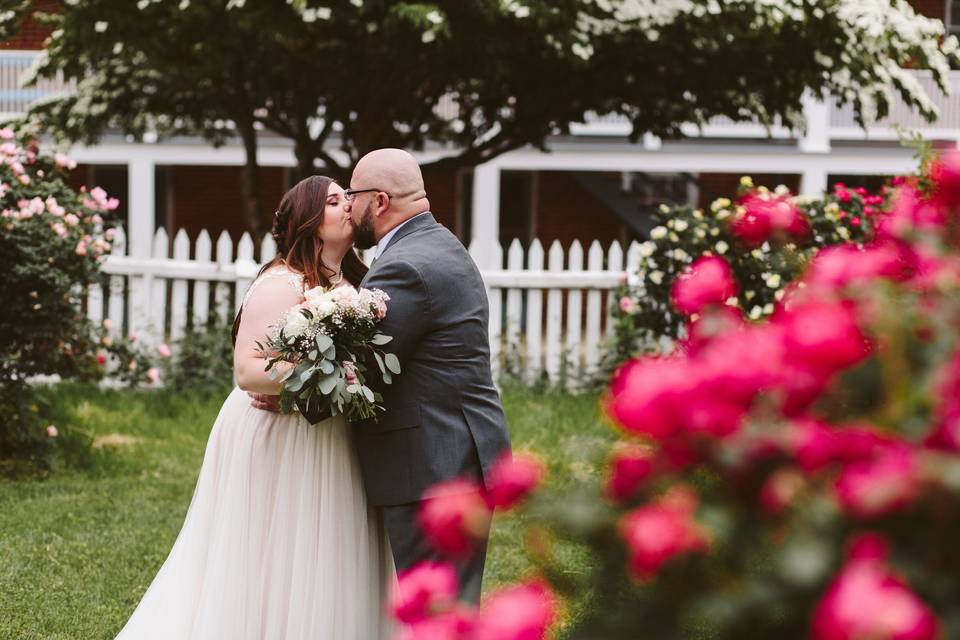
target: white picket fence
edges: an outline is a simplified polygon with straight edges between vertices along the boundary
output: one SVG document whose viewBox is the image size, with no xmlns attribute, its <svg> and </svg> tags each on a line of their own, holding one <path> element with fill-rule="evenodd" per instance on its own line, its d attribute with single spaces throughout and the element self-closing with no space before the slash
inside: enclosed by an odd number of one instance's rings
<svg viewBox="0 0 960 640">
<path fill-rule="evenodd" d="M 578 240 L 566 249 L 555 241 L 546 252 L 537 239 L 526 249 L 515 239 L 505 253 L 498 244 L 493 262 L 502 268 L 481 270 L 490 298 L 490 342 L 492 359 L 497 375 L 506 369 L 529 380 L 545 373 L 554 382 L 569 374 L 568 381 L 595 370 L 601 360 L 604 340 L 609 331 L 610 290 L 617 286 L 626 265 L 637 264 L 639 245 L 633 242 L 625 253 L 618 241 L 605 248 L 595 240 L 586 251 Z M 246 290 L 259 270 L 251 236 L 245 232 L 236 244 L 225 230 L 214 244 L 209 234 L 203 230 L 192 244 L 184 229 L 178 232 L 171 243 L 165 229 L 157 230 L 149 258 L 127 256 L 123 232 L 118 228 L 112 253 L 103 265 L 104 285 L 91 287 L 86 313 L 96 322 L 109 317 L 116 332 L 128 331 L 155 342 L 176 340 L 184 334 L 189 323 L 207 323 L 215 313 L 223 323 L 231 321 Z M 265 261 L 275 256 L 275 244 L 268 234 L 260 244 L 260 258 Z"/>
</svg>

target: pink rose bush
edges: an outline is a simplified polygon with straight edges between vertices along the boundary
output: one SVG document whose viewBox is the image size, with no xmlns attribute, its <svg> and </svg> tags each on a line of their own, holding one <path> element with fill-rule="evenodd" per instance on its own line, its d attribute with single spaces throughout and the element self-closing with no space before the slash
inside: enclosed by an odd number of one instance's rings
<svg viewBox="0 0 960 640">
<path fill-rule="evenodd" d="M 793 283 L 822 249 L 831 248 L 832 258 L 818 265 L 820 282 L 839 277 L 854 281 L 872 278 L 874 274 L 891 275 L 888 270 L 906 268 L 898 245 L 890 244 L 867 253 L 863 248 L 872 239 L 891 206 L 892 191 L 885 187 L 877 194 L 839 184 L 834 191 L 816 199 L 795 196 L 781 186 L 772 191 L 746 181 L 737 199 L 718 198 L 705 210 L 687 206 L 663 207 L 652 214 L 655 225 L 636 253 L 639 262 L 628 264 L 628 272 L 614 293 L 614 337 L 609 346 L 605 370 L 609 373 L 636 354 L 662 349 L 664 336 L 676 339 L 690 336 L 691 332 L 709 332 L 716 323 L 731 318 L 716 315 L 702 326 L 696 317 L 704 307 L 724 305 L 744 319 L 753 320 L 770 317 Z"/>
<path fill-rule="evenodd" d="M 424 526 L 453 559 L 469 553 L 474 522 L 487 521 L 491 508 L 514 507 L 526 516 L 528 547 L 540 574 L 516 587 L 502 588 L 476 611 L 450 602 L 449 583 L 437 579 L 436 598 L 421 596 L 419 602 L 444 602 L 404 630 L 404 638 L 542 638 L 561 626 L 563 637 L 612 639 L 634 637 L 752 639 L 808 638 L 812 640 L 933 640 L 960 636 L 960 561 L 955 540 L 960 528 L 960 171 L 960 155 L 952 151 L 933 163 L 929 175 L 901 180 L 888 200 L 839 184 L 831 200 L 851 226 L 870 229 L 869 236 L 811 253 L 767 313 L 755 318 L 727 299 L 745 291 L 729 256 L 715 254 L 694 259 L 667 283 L 671 308 L 683 317 L 684 329 L 672 352 L 631 358 L 613 373 L 600 407 L 618 435 L 618 442 L 599 460 L 596 479 L 563 493 L 552 491 L 533 461 L 514 460 L 499 467 L 470 498 L 462 491 L 442 508 L 425 507 Z M 742 247 L 797 243 L 823 231 L 798 202 L 774 193 L 740 203 L 746 213 L 729 214 L 745 234 Z M 586 570 L 565 570 L 570 548 L 587 555 Z"/>
<path fill-rule="evenodd" d="M 70 187 L 67 172 L 76 164 L 65 156 L 50 154 L 40 148 L 37 135 L 26 129 L 0 128 L 0 267 L 5 275 L 3 308 L 0 312 L 0 332 L 3 336 L 0 358 L 6 365 L 0 368 L 0 411 L 11 418 L 0 423 L 0 455 L 26 459 L 32 464 L 46 465 L 52 448 L 41 419 L 30 411 L 32 391 L 22 381 L 34 375 L 58 374 L 61 378 L 96 378 L 99 372 L 97 340 L 86 317 L 87 287 L 100 281 L 100 265 L 113 246 L 108 234 L 114 225 L 116 202 L 101 189 L 94 192 Z M 68 441 L 68 429 L 64 428 L 58 442 Z"/>
</svg>

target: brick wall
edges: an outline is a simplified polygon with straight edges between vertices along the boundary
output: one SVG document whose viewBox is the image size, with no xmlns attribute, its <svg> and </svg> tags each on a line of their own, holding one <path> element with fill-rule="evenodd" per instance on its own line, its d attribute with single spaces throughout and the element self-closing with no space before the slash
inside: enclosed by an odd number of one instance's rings
<svg viewBox="0 0 960 640">
<path fill-rule="evenodd" d="M 33 11 L 55 12 L 59 3 L 55 0 L 35 0 L 29 13 L 24 19 L 18 34 L 8 40 L 0 42 L 0 49 L 13 50 L 35 50 L 42 49 L 45 39 L 51 34 L 51 29 L 40 25 L 33 19 Z"/>
<path fill-rule="evenodd" d="M 596 239 L 606 244 L 616 240 L 624 241 L 626 231 L 618 217 L 576 181 L 571 172 L 555 171 L 539 171 L 536 183 L 536 191 L 533 235 L 540 239 L 546 249 L 554 240 L 559 240 L 564 247 L 568 247 L 575 238 L 586 244 Z"/>
<path fill-rule="evenodd" d="M 736 193 L 739 181 L 743 174 L 721 173 L 701 173 L 698 177 L 700 188 L 698 207 L 704 208 L 708 207 L 712 201 L 720 197 L 727 197 L 732 198 Z M 799 190 L 800 176 L 796 174 L 750 174 L 756 186 L 766 186 L 771 189 L 781 184 L 785 184 L 794 194 Z"/>
<path fill-rule="evenodd" d="M 919 13 L 929 17 L 944 20 L 946 11 L 946 0 L 908 0 L 910 5 Z"/>
<path fill-rule="evenodd" d="M 227 230 L 235 242 L 246 229 L 241 212 L 242 202 L 242 167 L 204 166 L 169 166 L 168 185 L 157 183 L 157 190 L 167 188 L 173 223 L 168 231 L 174 234 L 183 227 L 193 240 L 202 229 L 208 230 L 214 242 L 221 230 Z M 260 167 L 259 186 L 261 197 L 261 216 L 267 220 L 275 210 L 287 186 L 287 170 L 279 167 Z"/>
<path fill-rule="evenodd" d="M 458 206 L 460 195 L 456 169 L 439 169 L 427 167 L 422 171 L 426 190 L 430 204 L 431 211 L 438 222 L 442 224 L 455 234 L 462 237 L 458 224 Z"/>
</svg>

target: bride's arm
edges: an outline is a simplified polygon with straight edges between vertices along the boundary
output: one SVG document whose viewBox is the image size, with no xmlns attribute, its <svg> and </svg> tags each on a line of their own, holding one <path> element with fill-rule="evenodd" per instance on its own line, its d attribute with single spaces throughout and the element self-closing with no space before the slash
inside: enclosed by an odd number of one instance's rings
<svg viewBox="0 0 960 640">
<path fill-rule="evenodd" d="M 234 371 L 238 386 L 245 391 L 273 395 L 280 394 L 281 385 L 278 376 L 276 380 L 271 380 L 268 373 L 264 371 L 268 361 L 258 353 L 256 342 L 264 343 L 272 325 L 276 323 L 285 312 L 302 301 L 302 297 L 286 277 L 274 277 L 260 283 L 243 308 L 240 325 L 234 350 Z M 278 363 L 275 367 L 283 374 L 291 365 L 285 363 Z"/>
</svg>

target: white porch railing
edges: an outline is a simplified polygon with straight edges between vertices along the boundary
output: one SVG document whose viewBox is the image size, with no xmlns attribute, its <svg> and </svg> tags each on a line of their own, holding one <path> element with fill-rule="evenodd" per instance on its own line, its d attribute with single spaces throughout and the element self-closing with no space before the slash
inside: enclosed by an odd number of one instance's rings
<svg viewBox="0 0 960 640">
<path fill-rule="evenodd" d="M 606 247 L 594 240 L 586 250 L 577 240 L 567 249 L 554 241 L 546 252 L 537 239 L 526 250 L 516 239 L 505 252 L 498 244 L 493 251 L 500 269 L 482 270 L 490 302 L 489 332 L 492 361 L 498 375 L 505 370 L 531 379 L 544 372 L 554 381 L 595 371 L 602 357 L 603 343 L 609 331 L 610 290 L 616 287 L 626 265 L 637 262 L 639 245 L 633 242 L 626 253 L 617 241 Z M 112 252 L 103 265 L 104 284 L 91 287 L 87 307 L 88 316 L 95 321 L 109 318 L 116 332 L 129 331 L 155 343 L 178 340 L 190 324 L 206 324 L 215 314 L 223 325 L 231 321 L 244 294 L 260 267 L 254 260 L 254 242 L 245 232 L 234 249 L 234 241 L 225 230 L 214 244 L 207 231 L 202 231 L 193 243 L 182 229 L 171 242 L 165 230 L 155 232 L 151 256 L 143 258 L 127 256 L 125 237 L 119 228 Z M 276 255 L 274 242 L 268 234 L 260 244 L 260 254 L 265 261 Z"/>
</svg>

